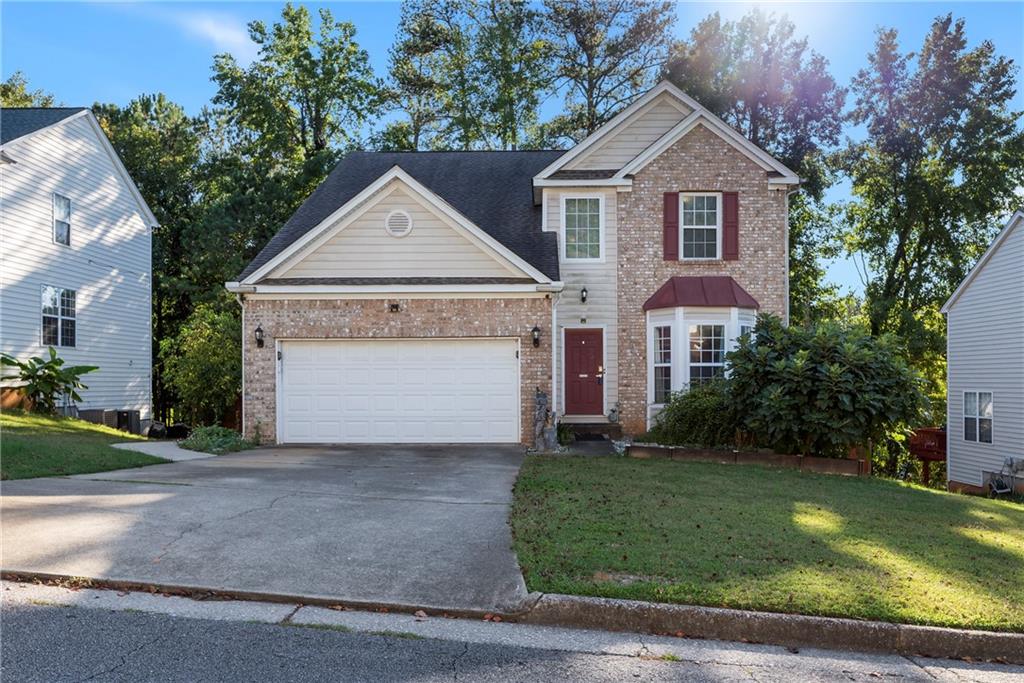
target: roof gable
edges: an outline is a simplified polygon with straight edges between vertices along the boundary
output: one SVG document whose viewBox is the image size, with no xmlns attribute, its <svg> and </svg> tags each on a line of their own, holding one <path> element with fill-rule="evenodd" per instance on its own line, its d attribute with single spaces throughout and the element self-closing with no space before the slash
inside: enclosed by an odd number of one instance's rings
<svg viewBox="0 0 1024 683">
<path fill-rule="evenodd" d="M 997 252 L 1001 245 L 1005 243 L 1013 232 L 1024 222 L 1024 210 L 1017 210 L 1010 218 L 985 252 L 954 292 L 941 308 L 939 312 L 948 313 L 958 300 L 970 286 Z"/>
<path fill-rule="evenodd" d="M 424 278 L 512 278 L 529 281 L 529 276 L 479 240 L 473 234 L 423 199 L 397 175 L 370 198 L 364 201 L 331 225 L 307 247 L 286 260 L 266 275 L 269 279 Z M 411 229 L 402 237 L 391 236 L 385 229 L 385 220 L 394 212 L 402 212 L 410 221 Z"/>
<path fill-rule="evenodd" d="M 652 141 L 629 162 L 621 166 L 608 182 L 621 182 L 689 132 L 697 124 L 703 125 L 714 132 L 764 168 L 767 172 L 772 174 L 772 182 L 793 185 L 800 184 L 797 174 L 749 140 L 671 83 L 662 81 L 585 139 L 535 176 L 535 184 L 548 184 L 559 178 L 556 174 L 567 169 L 593 150 L 605 144 L 605 140 L 621 133 L 628 128 L 631 122 L 644 114 L 659 100 L 669 98 L 677 102 L 683 114 L 674 126 Z"/>
<path fill-rule="evenodd" d="M 396 166 L 440 200 L 533 268 L 554 281 L 558 278 L 556 234 L 541 232 L 541 208 L 535 205 L 529 179 L 541 168 L 562 154 L 559 150 L 548 151 L 498 152 L 416 152 L 394 153 L 354 152 L 345 156 L 329 175 L 239 276 L 239 281 L 245 281 L 387 173 Z"/>
</svg>

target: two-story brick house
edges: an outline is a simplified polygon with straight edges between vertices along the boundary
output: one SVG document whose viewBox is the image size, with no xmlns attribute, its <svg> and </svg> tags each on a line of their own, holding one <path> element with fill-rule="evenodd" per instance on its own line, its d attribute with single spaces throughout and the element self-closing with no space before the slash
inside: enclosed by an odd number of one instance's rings
<svg viewBox="0 0 1024 683">
<path fill-rule="evenodd" d="M 626 434 L 644 432 L 667 395 L 722 372 L 725 353 L 760 310 L 788 316 L 787 195 L 799 187 L 796 175 L 669 83 L 662 82 L 570 151 L 361 153 L 348 154 L 228 289 L 238 294 L 243 307 L 243 420 L 246 433 L 268 442 L 531 442 L 536 390 L 545 391 L 563 422 L 620 423 Z"/>
</svg>

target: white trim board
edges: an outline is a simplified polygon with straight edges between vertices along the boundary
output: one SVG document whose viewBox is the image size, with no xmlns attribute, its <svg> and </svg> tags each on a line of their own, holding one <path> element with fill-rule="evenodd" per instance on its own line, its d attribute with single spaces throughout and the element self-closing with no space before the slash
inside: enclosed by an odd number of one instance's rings
<svg viewBox="0 0 1024 683">
<path fill-rule="evenodd" d="M 407 189 L 434 209 L 452 221 L 457 231 L 495 257 L 539 283 L 549 283 L 553 281 L 476 225 L 442 198 L 424 186 L 399 166 L 395 165 L 343 205 L 334 211 L 319 223 L 244 279 L 240 284 L 254 284 L 279 268 L 284 269 L 307 255 L 346 227 L 360 215 L 359 207 L 394 181 L 404 184 Z"/>
<path fill-rule="evenodd" d="M 940 313 L 948 313 L 952 307 L 992 257 L 1013 230 L 1024 221 L 1024 210 L 1017 210 L 1010 218 L 985 252 L 958 287 L 940 309 Z"/>
</svg>

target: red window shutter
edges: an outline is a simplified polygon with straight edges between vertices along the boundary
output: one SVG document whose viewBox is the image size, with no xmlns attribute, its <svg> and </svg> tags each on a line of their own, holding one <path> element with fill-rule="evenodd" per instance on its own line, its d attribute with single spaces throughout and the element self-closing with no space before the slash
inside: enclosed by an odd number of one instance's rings
<svg viewBox="0 0 1024 683">
<path fill-rule="evenodd" d="M 723 213 L 722 224 L 723 229 L 722 242 L 722 259 L 727 260 L 739 260 L 739 211 L 738 192 L 722 192 Z"/>
<path fill-rule="evenodd" d="M 679 261 L 679 192 L 665 192 L 664 195 L 663 240 L 664 261 Z"/>
</svg>

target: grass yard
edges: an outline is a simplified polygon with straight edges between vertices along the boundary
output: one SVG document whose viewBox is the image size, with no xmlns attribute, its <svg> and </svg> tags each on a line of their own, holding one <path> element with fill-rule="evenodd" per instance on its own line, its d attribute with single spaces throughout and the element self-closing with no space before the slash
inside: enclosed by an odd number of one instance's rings
<svg viewBox="0 0 1024 683">
<path fill-rule="evenodd" d="M 982 629 L 1024 632 L 1024 505 L 957 495 L 881 479 L 840 477 L 764 467 L 613 458 L 531 457 L 527 459 L 516 485 L 511 522 L 518 556 L 529 590 L 538 591 Z"/>
<path fill-rule="evenodd" d="M 0 479 L 4 480 L 98 472 L 168 462 L 162 458 L 111 448 L 110 444 L 141 438 L 113 429 L 81 420 L 5 410 L 0 416 Z"/>
</svg>

